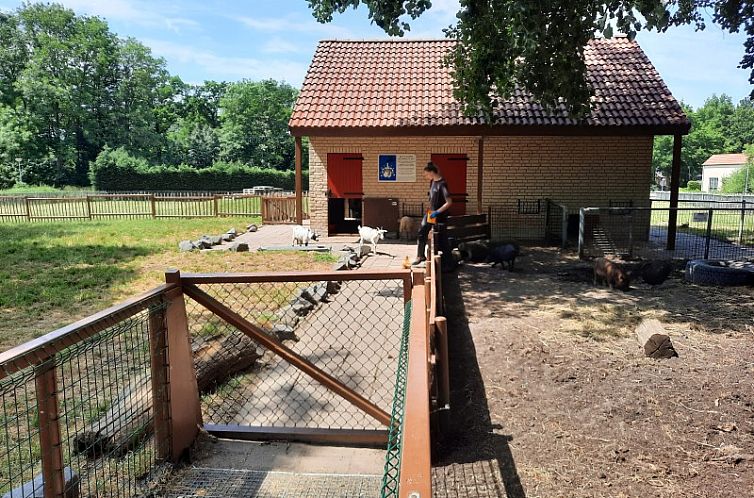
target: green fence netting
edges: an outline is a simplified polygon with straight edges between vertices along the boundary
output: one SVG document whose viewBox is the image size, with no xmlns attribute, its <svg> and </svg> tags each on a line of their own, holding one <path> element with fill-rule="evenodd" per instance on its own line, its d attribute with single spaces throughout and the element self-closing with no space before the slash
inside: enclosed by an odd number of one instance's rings
<svg viewBox="0 0 754 498">
<path fill-rule="evenodd" d="M 390 425 L 384 472 L 382 481 L 381 498 L 397 497 L 399 492 L 402 439 L 407 377 L 408 355 L 408 343 L 411 319 L 411 313 L 412 305 L 410 301 L 405 304 L 403 328 L 399 355 Z"/>
</svg>

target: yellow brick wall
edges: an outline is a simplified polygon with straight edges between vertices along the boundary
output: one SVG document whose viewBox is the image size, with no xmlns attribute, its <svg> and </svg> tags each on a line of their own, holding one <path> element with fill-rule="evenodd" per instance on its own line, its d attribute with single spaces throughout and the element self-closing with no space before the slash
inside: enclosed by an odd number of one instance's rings
<svg viewBox="0 0 754 498">
<path fill-rule="evenodd" d="M 607 206 L 610 200 L 633 201 L 634 206 L 648 206 L 651 175 L 652 137 L 486 137 L 484 145 L 483 206 L 515 203 L 517 199 L 552 199 L 563 203 L 573 210 L 585 206 Z M 311 137 L 309 151 L 311 224 L 317 232 L 327 233 L 327 191 L 326 162 L 328 153 L 362 153 L 363 192 L 366 197 L 397 197 L 405 201 L 418 202 L 426 201 L 427 186 L 421 174 L 421 169 L 434 153 L 465 153 L 469 158 L 467 166 L 468 213 L 477 211 L 477 171 L 478 137 Z M 378 154 L 416 154 L 417 162 L 417 182 L 388 184 L 377 182 Z"/>
<path fill-rule="evenodd" d="M 360 153 L 363 157 L 362 167 L 363 189 L 364 197 L 397 197 L 404 201 L 415 202 L 426 202 L 428 184 L 423 178 L 422 169 L 430 159 L 432 154 L 453 153 L 465 153 L 469 158 L 467 165 L 467 190 L 469 197 L 467 212 L 476 212 L 477 172 L 478 140 L 474 137 L 311 137 L 309 149 L 309 166 L 310 170 L 309 187 L 310 217 L 312 227 L 318 232 L 327 233 L 327 189 L 326 166 L 328 153 Z M 415 154 L 417 163 L 417 181 L 413 183 L 378 183 L 378 158 L 379 154 Z"/>
</svg>

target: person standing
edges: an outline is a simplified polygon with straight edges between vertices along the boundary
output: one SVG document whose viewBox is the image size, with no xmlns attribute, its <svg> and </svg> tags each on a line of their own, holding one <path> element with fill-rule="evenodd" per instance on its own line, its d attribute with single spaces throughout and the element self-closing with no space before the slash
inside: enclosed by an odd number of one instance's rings
<svg viewBox="0 0 754 498">
<path fill-rule="evenodd" d="M 424 215 L 418 234 L 418 239 L 417 256 L 411 266 L 416 266 L 426 261 L 425 252 L 428 236 L 432 226 L 438 223 L 446 223 L 448 216 L 448 211 L 452 205 L 452 200 L 450 196 L 447 183 L 434 163 L 430 162 L 423 169 L 425 180 L 429 181 L 429 212 Z M 443 245 L 439 248 L 445 253 L 450 254 L 450 247 L 441 247 L 447 245 L 447 237 L 440 236 L 440 243 Z"/>
</svg>

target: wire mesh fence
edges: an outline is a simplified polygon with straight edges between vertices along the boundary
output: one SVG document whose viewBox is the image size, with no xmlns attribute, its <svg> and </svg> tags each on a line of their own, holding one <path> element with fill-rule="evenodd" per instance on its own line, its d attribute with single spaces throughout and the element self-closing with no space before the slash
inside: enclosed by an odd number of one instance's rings
<svg viewBox="0 0 754 498">
<path fill-rule="evenodd" d="M 10 498 L 43 495 L 44 467 L 48 466 L 47 475 L 63 476 L 58 489 L 68 496 L 95 497 L 121 497 L 142 496 L 150 492 L 152 482 L 162 468 L 158 465 L 153 434 L 154 421 L 150 342 L 161 343 L 149 334 L 164 334 L 164 327 L 150 327 L 150 321 L 161 315 L 161 306 L 153 306 L 55 353 L 44 361 L 30 365 L 0 380 L 0 402 L 2 406 L 3 424 L 0 435 L 0 493 Z"/>
<path fill-rule="evenodd" d="M 490 206 L 490 219 L 492 238 L 493 242 L 516 242 L 534 244 L 540 243 L 561 245 L 566 238 L 568 210 L 565 206 L 549 199 L 527 199 L 521 198 Z"/>
<path fill-rule="evenodd" d="M 281 340 L 295 353 L 388 413 L 393 401 L 395 375 L 404 317 L 404 292 L 402 279 L 376 280 L 236 283 L 202 284 L 199 288 L 264 332 Z M 341 429 L 381 429 L 383 424 L 237 329 L 229 325 L 212 311 L 193 301 L 186 306 L 205 423 L 223 425 Z"/>
<path fill-rule="evenodd" d="M 708 203 L 705 207 L 681 207 L 674 209 L 663 207 L 641 208 L 586 208 L 581 210 L 579 229 L 579 253 L 585 257 L 612 255 L 623 257 L 704 259 L 754 259 L 754 207 L 740 205 L 736 208 L 710 207 Z M 676 213 L 676 224 L 675 247 L 668 250 L 669 226 L 672 213 Z"/>
</svg>

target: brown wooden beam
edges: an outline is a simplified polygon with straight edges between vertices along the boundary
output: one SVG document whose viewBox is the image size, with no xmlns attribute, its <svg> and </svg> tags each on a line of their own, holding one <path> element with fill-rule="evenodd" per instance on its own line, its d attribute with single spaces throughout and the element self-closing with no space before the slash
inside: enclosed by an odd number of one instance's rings
<svg viewBox="0 0 754 498">
<path fill-rule="evenodd" d="M 209 273 L 181 274 L 181 283 L 190 284 L 247 283 L 290 282 L 325 281 L 396 280 L 404 280 L 411 270 L 379 270 L 363 271 L 359 270 L 350 272 L 292 272 L 242 273 Z"/>
<path fill-rule="evenodd" d="M 677 228 L 677 212 L 679 196 L 681 162 L 682 140 L 682 135 L 677 134 L 674 136 L 670 189 L 670 195 L 667 236 L 667 250 L 675 250 Z"/>
<path fill-rule="evenodd" d="M 430 409 L 429 390 L 429 346 L 427 332 L 427 324 L 425 312 L 427 295 L 423 286 L 416 286 L 413 290 L 412 299 L 413 303 L 409 338 L 407 376 L 402 437 L 399 496 L 404 497 L 414 496 L 425 497 L 432 497 L 431 472 Z"/>
<path fill-rule="evenodd" d="M 483 189 L 483 176 L 484 154 L 484 136 L 480 136 L 478 144 L 478 153 L 477 182 L 477 214 L 482 214 Z"/>
<path fill-rule="evenodd" d="M 169 395 L 167 390 L 169 383 L 169 372 L 167 335 L 165 310 L 161 309 L 150 312 L 149 323 L 149 333 L 150 363 L 155 441 L 155 455 L 158 461 L 166 461 L 170 455 L 170 418 Z"/>
<path fill-rule="evenodd" d="M 303 192 L 302 159 L 302 140 L 301 136 L 295 136 L 295 181 L 296 203 L 296 223 L 300 225 L 303 223 Z"/>
<path fill-rule="evenodd" d="M 291 134 L 295 136 L 350 137 L 423 136 L 582 136 L 646 136 L 687 134 L 690 128 L 689 122 L 677 125 L 633 126 L 599 126 L 577 125 L 458 125 L 436 126 L 350 127 L 289 127 Z"/>
<path fill-rule="evenodd" d="M 194 285 L 186 285 L 183 290 L 187 295 L 228 323 L 247 335 L 251 338 L 327 388 L 344 398 L 344 399 L 371 416 L 386 426 L 390 424 L 390 415 L 331 375 L 325 372 L 308 360 L 295 352 L 279 341 L 245 319 Z"/>
<path fill-rule="evenodd" d="M 318 428 L 284 427 L 266 427 L 231 425 L 204 424 L 204 429 L 209 433 L 220 438 L 256 441 L 289 441 L 344 446 L 385 448 L 388 441 L 388 430 L 322 429 Z"/>
</svg>

